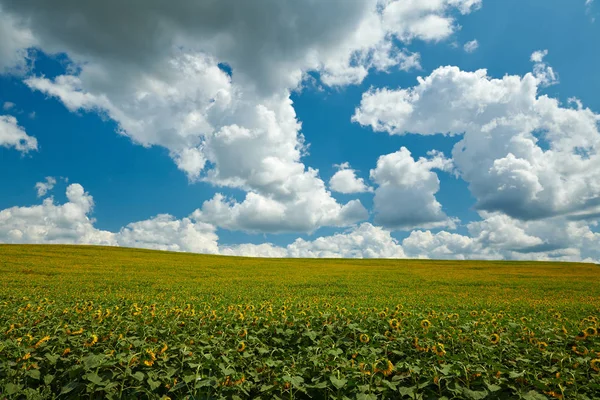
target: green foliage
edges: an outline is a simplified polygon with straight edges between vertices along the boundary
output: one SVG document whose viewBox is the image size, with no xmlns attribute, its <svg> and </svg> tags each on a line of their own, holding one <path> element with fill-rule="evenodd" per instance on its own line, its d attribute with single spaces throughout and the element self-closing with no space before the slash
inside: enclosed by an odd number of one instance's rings
<svg viewBox="0 0 600 400">
<path fill-rule="evenodd" d="M 559 263 L 448 262 L 415 260 L 274 260 L 220 257 L 95 247 L 53 246 L 0 246 L 0 398 L 247 399 L 453 399 L 594 399 L 600 391 L 599 282 L 600 268 L 592 265 Z"/>
</svg>

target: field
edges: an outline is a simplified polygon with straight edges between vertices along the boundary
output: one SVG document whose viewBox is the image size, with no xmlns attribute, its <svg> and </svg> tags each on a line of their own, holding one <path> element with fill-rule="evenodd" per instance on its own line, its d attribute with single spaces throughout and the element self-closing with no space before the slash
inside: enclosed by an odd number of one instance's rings
<svg viewBox="0 0 600 400">
<path fill-rule="evenodd" d="M 57 398 L 322 399 L 454 399 L 589 399 L 600 398 L 600 266 L 590 264 L 515 262 L 399 260 L 308 260 L 236 258 L 101 247 L 0 245 L 0 398 Z"/>
</svg>

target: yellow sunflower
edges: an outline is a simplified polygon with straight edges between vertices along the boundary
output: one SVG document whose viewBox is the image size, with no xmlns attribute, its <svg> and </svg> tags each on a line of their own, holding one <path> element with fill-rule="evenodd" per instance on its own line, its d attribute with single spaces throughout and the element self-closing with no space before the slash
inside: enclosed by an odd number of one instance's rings
<svg viewBox="0 0 600 400">
<path fill-rule="evenodd" d="M 359 337 L 360 342 L 367 344 L 370 340 L 370 339 L 368 335 L 363 333 Z"/>
<path fill-rule="evenodd" d="M 389 327 L 396 330 L 400 328 L 401 324 L 402 323 L 395 318 L 389 321 Z"/>
<path fill-rule="evenodd" d="M 590 366 L 594 371 L 599 372 L 600 372 L 600 359 L 594 359 L 590 361 Z"/>
<path fill-rule="evenodd" d="M 241 343 L 240 341 L 237 347 L 237 351 L 240 352 L 244 352 L 246 348 L 246 346 L 245 342 L 241 341 Z"/>
<path fill-rule="evenodd" d="M 425 319 L 423 320 L 422 320 L 420 324 L 423 329 L 427 329 L 431 326 L 431 322 L 429 320 Z"/>
<path fill-rule="evenodd" d="M 598 333 L 596 328 L 591 326 L 585 329 L 586 336 L 594 336 Z"/>
<path fill-rule="evenodd" d="M 498 344 L 500 341 L 500 336 L 498 334 L 494 333 L 490 336 L 490 338 L 489 339 L 492 344 Z"/>
<path fill-rule="evenodd" d="M 538 349 L 541 351 L 545 351 L 547 349 L 548 345 L 546 342 L 539 342 L 538 345 Z"/>
</svg>

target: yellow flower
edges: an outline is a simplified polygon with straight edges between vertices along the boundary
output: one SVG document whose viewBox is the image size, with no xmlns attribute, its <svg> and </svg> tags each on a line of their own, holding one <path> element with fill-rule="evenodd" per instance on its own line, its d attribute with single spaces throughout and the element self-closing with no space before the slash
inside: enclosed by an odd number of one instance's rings
<svg viewBox="0 0 600 400">
<path fill-rule="evenodd" d="M 91 341 L 84 344 L 84 346 L 89 347 L 90 347 L 97 343 L 98 341 L 98 336 L 94 334 L 90 337 L 92 337 L 92 339 Z"/>
<path fill-rule="evenodd" d="M 498 344 L 500 341 L 500 336 L 497 334 L 495 333 L 491 335 L 489 339 L 492 344 Z"/>
<path fill-rule="evenodd" d="M 546 342 L 539 342 L 538 345 L 538 349 L 541 351 L 545 351 L 547 349 L 548 345 Z"/>
<path fill-rule="evenodd" d="M 158 353 L 158 354 L 162 354 L 165 353 L 165 352 L 168 348 L 167 344 L 165 342 L 162 347 Z"/>
<path fill-rule="evenodd" d="M 425 319 L 423 320 L 422 320 L 420 324 L 423 329 L 427 329 L 431 326 L 431 322 L 429 320 Z"/>
<path fill-rule="evenodd" d="M 585 329 L 585 334 L 588 336 L 593 336 L 597 335 L 597 329 L 594 327 L 589 327 Z"/>
<path fill-rule="evenodd" d="M 395 318 L 390 320 L 389 321 L 389 326 L 393 329 L 398 330 L 400 328 L 401 324 L 402 323 Z"/>
<path fill-rule="evenodd" d="M 368 343 L 370 340 L 369 336 L 363 333 L 359 337 L 360 342 L 364 343 Z"/>
<path fill-rule="evenodd" d="M 439 343 L 438 342 L 436 346 L 434 346 L 434 350 L 439 357 L 444 356 L 446 353 L 444 345 L 445 344 Z"/>
<path fill-rule="evenodd" d="M 34 346 L 34 348 L 38 348 L 41 344 L 45 343 L 45 342 L 50 340 L 50 336 L 45 336 L 37 342 Z"/>
<path fill-rule="evenodd" d="M 581 330 L 575 338 L 577 340 L 585 340 L 587 337 L 588 336 L 586 332 Z"/>
<path fill-rule="evenodd" d="M 23 361 L 28 360 L 31 356 L 31 354 L 30 353 L 26 353 L 22 358 Z"/>
<path fill-rule="evenodd" d="M 69 348 L 67 348 L 63 351 L 62 356 L 63 357 L 64 357 L 70 353 L 71 351 L 71 349 Z"/>
<path fill-rule="evenodd" d="M 244 337 L 246 336 L 248 332 L 247 333 L 247 329 L 243 328 L 245 329 L 243 329 L 238 332 L 238 336 L 240 337 Z"/>
<path fill-rule="evenodd" d="M 237 347 L 237 351 L 239 352 L 243 352 L 246 348 L 246 346 L 245 342 L 241 341 L 241 343 L 240 341 Z"/>
<path fill-rule="evenodd" d="M 154 364 L 154 360 L 145 360 L 144 363 L 147 366 L 152 366 Z"/>
<path fill-rule="evenodd" d="M 590 361 L 590 366 L 594 371 L 599 372 L 600 372 L 600 359 L 594 359 Z"/>
</svg>

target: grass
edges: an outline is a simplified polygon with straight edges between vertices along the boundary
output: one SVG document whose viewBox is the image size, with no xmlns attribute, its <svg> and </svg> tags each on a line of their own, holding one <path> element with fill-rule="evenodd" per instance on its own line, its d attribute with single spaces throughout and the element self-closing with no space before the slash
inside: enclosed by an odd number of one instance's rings
<svg viewBox="0 0 600 400">
<path fill-rule="evenodd" d="M 90 246 L 34 245 L 0 245 L 0 393 L 9 397 L 72 398 L 86 397 L 141 398 L 259 398 L 453 398 L 593 398 L 600 390 L 600 381 L 594 360 L 600 357 L 600 339 L 590 328 L 597 329 L 600 303 L 600 267 L 595 264 L 485 261 L 303 259 L 257 259 Z M 367 343 L 360 341 L 361 333 L 370 337 Z M 422 320 L 432 323 L 424 329 Z"/>
</svg>

